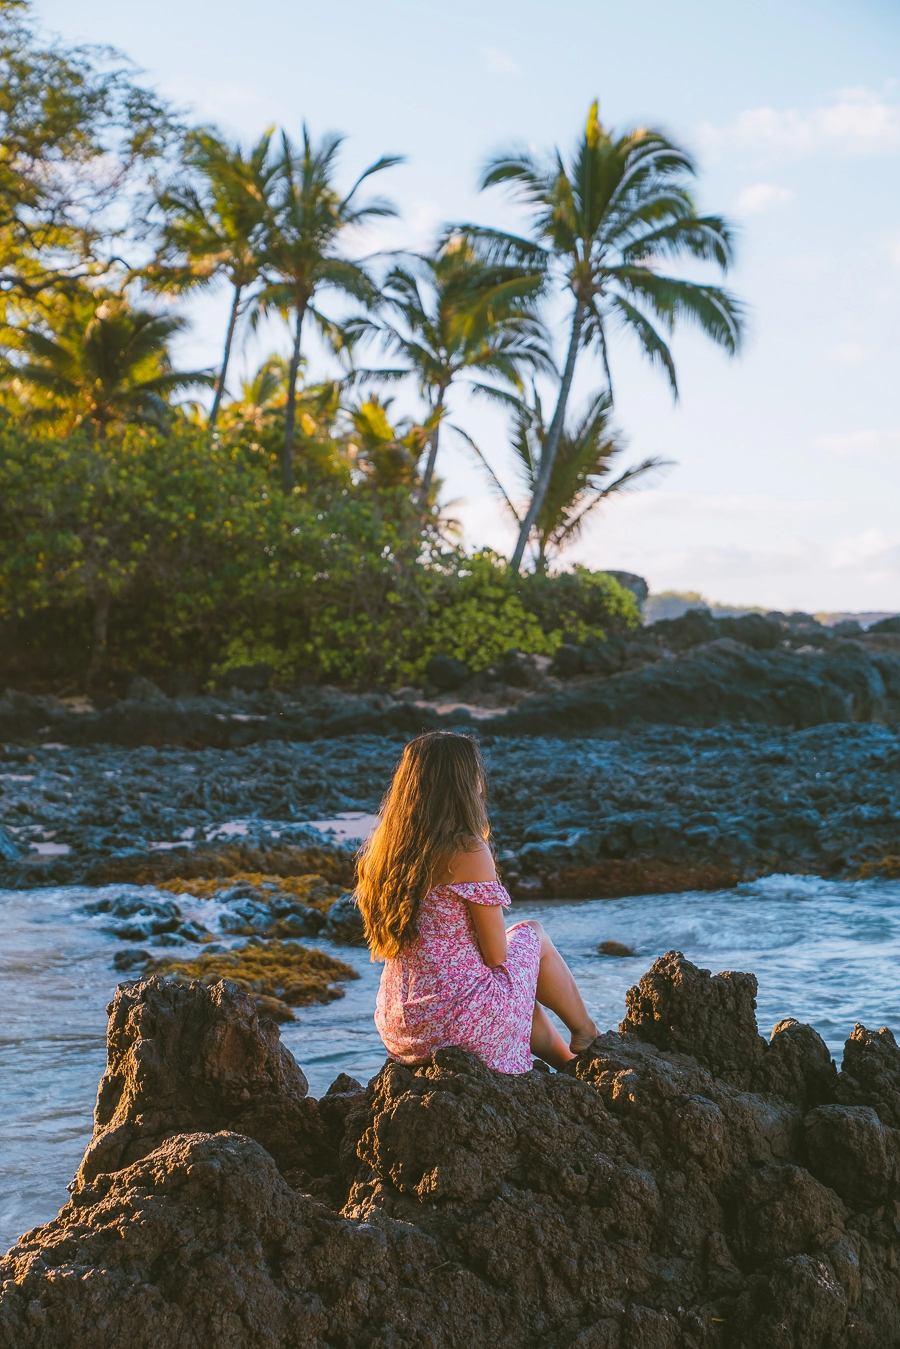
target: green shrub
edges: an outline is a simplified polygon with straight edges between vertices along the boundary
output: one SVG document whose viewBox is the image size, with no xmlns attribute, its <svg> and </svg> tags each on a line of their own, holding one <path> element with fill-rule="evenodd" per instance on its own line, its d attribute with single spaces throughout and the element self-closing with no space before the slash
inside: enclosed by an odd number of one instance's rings
<svg viewBox="0 0 900 1349">
<path fill-rule="evenodd" d="M 407 664 L 410 675 L 420 677 L 429 658 L 436 654 L 452 655 L 463 661 L 475 672 L 485 669 L 513 648 L 532 653 L 551 655 L 559 643 L 556 636 L 545 631 L 536 617 L 526 609 L 518 592 L 517 584 L 504 559 L 486 549 L 469 558 L 454 556 L 454 568 L 441 574 L 432 573 L 428 605 L 428 621 L 419 633 L 409 634 L 416 645 Z"/>
<path fill-rule="evenodd" d="M 577 564 L 571 571 L 554 574 L 539 573 L 524 577 L 520 580 L 520 592 L 524 606 L 537 620 L 544 631 L 560 632 L 562 639 L 580 644 L 593 639 L 602 639 L 611 632 L 623 632 L 639 627 L 643 621 L 635 595 L 606 572 L 596 572 Z"/>
<path fill-rule="evenodd" d="M 109 607 L 107 684 L 140 672 L 155 678 L 176 667 L 208 680 L 238 666 L 267 663 L 282 683 L 300 676 L 352 685 L 394 684 L 422 679 L 430 655 L 454 654 L 478 672 L 513 648 L 551 656 L 564 638 L 582 641 L 636 625 L 641 619 L 633 596 L 607 575 L 580 567 L 554 576 L 515 577 L 500 555 L 441 550 L 406 488 L 337 479 L 314 491 L 304 486 L 284 497 L 274 476 L 278 462 L 256 443 L 208 442 L 201 431 L 177 425 L 167 434 L 132 426 L 104 441 L 82 433 L 54 440 L 30 437 L 9 424 L 0 431 L 0 617 L 4 673 L 26 668 L 78 680 L 87 668 L 99 605 Z"/>
</svg>

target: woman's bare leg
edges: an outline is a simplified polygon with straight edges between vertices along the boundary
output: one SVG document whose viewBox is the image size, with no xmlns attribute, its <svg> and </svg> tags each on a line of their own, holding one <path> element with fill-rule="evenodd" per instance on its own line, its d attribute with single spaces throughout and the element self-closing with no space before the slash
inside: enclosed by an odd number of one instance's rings
<svg viewBox="0 0 900 1349">
<path fill-rule="evenodd" d="M 569 969 L 540 923 L 534 920 L 527 920 L 529 925 L 536 931 L 541 943 L 540 965 L 536 991 L 537 1001 L 557 1014 L 571 1032 L 570 1050 L 575 1054 L 588 1047 L 597 1035 L 597 1027 L 588 1013 L 574 978 Z"/>
<path fill-rule="evenodd" d="M 561 1068 L 575 1056 L 551 1023 L 543 1007 L 537 1002 L 534 1007 L 530 1043 L 531 1052 L 537 1057 L 554 1067 Z"/>
</svg>

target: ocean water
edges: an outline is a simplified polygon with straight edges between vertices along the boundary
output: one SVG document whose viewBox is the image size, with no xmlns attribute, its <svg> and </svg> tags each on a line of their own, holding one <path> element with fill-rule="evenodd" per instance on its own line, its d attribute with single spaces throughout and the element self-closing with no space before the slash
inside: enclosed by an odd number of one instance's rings
<svg viewBox="0 0 900 1349">
<path fill-rule="evenodd" d="M 759 980 L 758 1021 L 764 1035 L 786 1014 L 815 1025 L 839 1064 L 844 1041 L 858 1019 L 874 1029 L 886 1024 L 900 1033 L 900 882 L 839 882 L 804 876 L 774 876 L 726 891 L 579 901 L 531 901 L 513 904 L 511 919 L 540 918 L 574 971 L 600 1029 L 617 1026 L 624 1012 L 624 994 L 660 953 L 675 948 L 704 968 L 752 970 Z M 121 944 L 78 910 L 100 892 L 78 886 L 23 892 L 0 891 L 0 1252 L 12 1244 L 20 1233 L 55 1216 L 89 1138 L 96 1087 L 105 1065 L 106 1005 L 122 977 L 112 968 L 112 957 Z M 384 1057 L 372 1018 L 379 968 L 370 963 L 366 952 L 319 943 L 360 971 L 339 1002 L 298 1009 L 298 1020 L 281 1028 L 283 1038 L 307 1074 L 312 1094 L 319 1096 L 342 1070 L 364 1082 L 380 1068 Z M 635 950 L 634 957 L 612 958 L 598 954 L 598 944 L 612 939 Z M 186 913 L 211 918 L 201 901 L 182 902 Z M 130 893 L 135 887 L 113 886 L 107 892 Z"/>
</svg>

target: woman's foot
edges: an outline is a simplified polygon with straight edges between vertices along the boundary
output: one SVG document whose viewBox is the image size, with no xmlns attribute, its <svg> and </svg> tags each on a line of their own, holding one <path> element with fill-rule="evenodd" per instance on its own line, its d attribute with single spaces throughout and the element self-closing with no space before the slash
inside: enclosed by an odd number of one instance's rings
<svg viewBox="0 0 900 1349">
<path fill-rule="evenodd" d="M 584 1027 L 572 1032 L 570 1046 L 572 1053 L 576 1055 L 589 1047 L 596 1038 L 599 1032 L 594 1022 L 590 1021 Z"/>
</svg>

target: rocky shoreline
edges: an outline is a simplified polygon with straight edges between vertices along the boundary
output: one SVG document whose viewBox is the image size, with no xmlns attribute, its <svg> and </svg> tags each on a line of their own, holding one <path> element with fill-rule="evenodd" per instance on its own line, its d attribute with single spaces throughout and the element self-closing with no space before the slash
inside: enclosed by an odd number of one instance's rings
<svg viewBox="0 0 900 1349">
<path fill-rule="evenodd" d="M 728 724 L 708 729 L 652 727 L 578 738 L 500 737 L 479 729 L 490 772 L 491 810 L 500 867 L 510 888 L 519 895 L 580 897 L 721 887 L 778 870 L 828 875 L 900 875 L 900 816 L 900 740 L 896 728 L 868 723 L 832 723 L 796 731 Z M 9 888 L 121 881 L 156 883 L 178 878 L 256 873 L 286 877 L 316 873 L 347 889 L 353 882 L 353 847 L 309 824 L 332 821 L 352 832 L 353 823 L 335 817 L 373 814 L 405 740 L 398 734 L 302 743 L 266 742 L 228 750 L 17 747 L 7 744 L 0 754 L 0 885 Z"/>
<path fill-rule="evenodd" d="M 814 871 L 824 876 L 900 873 L 900 619 L 888 619 L 864 634 L 855 623 L 828 630 L 807 615 L 757 615 L 716 621 L 705 611 L 692 612 L 586 648 L 563 644 L 554 660 L 511 652 L 492 670 L 473 676 L 458 661 L 435 659 L 425 688 L 363 693 L 318 687 L 278 690 L 258 686 L 269 677 L 254 668 L 214 694 L 169 696 L 146 678 L 133 680 L 125 698 L 104 703 L 7 690 L 0 700 L 0 884 L 8 887 L 261 873 L 294 877 L 315 872 L 347 887 L 352 881 L 351 824 L 327 833 L 338 817 L 373 815 L 405 739 L 424 729 L 449 726 L 479 736 L 490 766 L 495 839 L 503 872 L 514 894 L 580 897 L 718 887 L 774 871 Z"/>
<path fill-rule="evenodd" d="M 620 1030 L 605 1033 L 563 1073 L 497 1074 L 460 1050 L 442 1050 L 417 1069 L 388 1064 L 366 1087 L 342 1075 L 319 1101 L 309 1097 L 303 1072 L 279 1042 L 278 1031 L 234 985 L 179 984 L 152 979 L 120 987 L 110 1008 L 108 1066 L 98 1094 L 94 1134 L 58 1219 L 27 1233 L 0 1263 L 1 1349 L 221 1349 L 323 1349 L 324 1345 L 403 1349 L 495 1345 L 503 1349 L 879 1349 L 900 1339 L 900 1283 L 896 1255 L 897 1170 L 900 1157 L 900 1053 L 890 1032 L 854 1028 L 839 1073 L 816 1031 L 789 1018 L 777 1024 L 768 1043 L 757 1034 L 753 974 L 711 975 L 670 951 L 630 990 Z"/>
<path fill-rule="evenodd" d="M 361 735 L 395 736 L 452 726 L 488 729 L 493 736 L 575 736 L 649 724 L 706 727 L 729 723 L 801 728 L 834 722 L 900 722 L 900 632 L 870 632 L 846 639 L 802 630 L 780 641 L 778 628 L 764 619 L 707 620 L 693 610 L 682 619 L 661 621 L 628 640 L 616 637 L 590 648 L 562 646 L 555 660 L 512 652 L 494 670 L 466 679 L 464 666 L 452 674 L 453 661 L 436 661 L 434 673 L 443 683 L 383 692 L 354 693 L 324 685 L 283 690 L 227 687 L 214 694 L 169 697 L 149 679 L 135 678 L 122 699 L 62 698 L 7 689 L 0 701 L 0 742 L 31 748 L 60 743 L 75 747 L 102 744 L 131 748 L 172 745 L 196 749 L 232 749 L 267 741 L 307 742 Z M 747 640 L 715 635 L 729 624 Z"/>
</svg>

